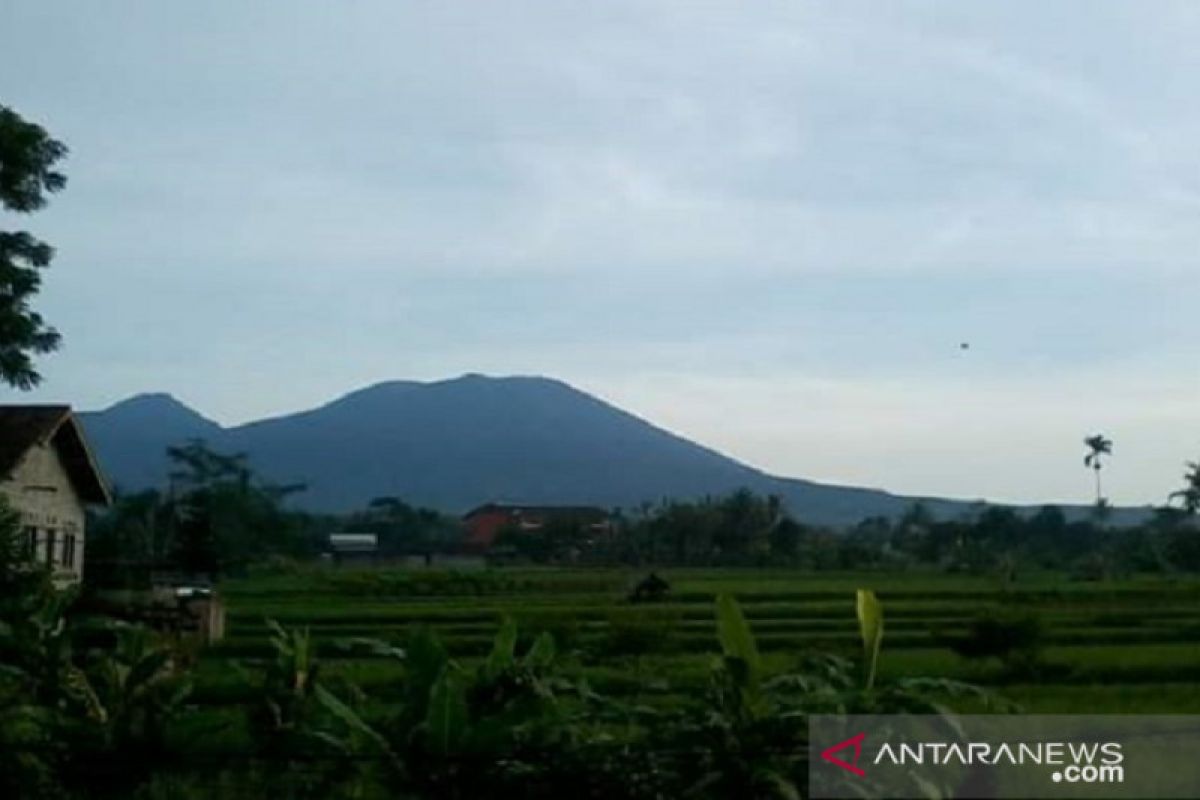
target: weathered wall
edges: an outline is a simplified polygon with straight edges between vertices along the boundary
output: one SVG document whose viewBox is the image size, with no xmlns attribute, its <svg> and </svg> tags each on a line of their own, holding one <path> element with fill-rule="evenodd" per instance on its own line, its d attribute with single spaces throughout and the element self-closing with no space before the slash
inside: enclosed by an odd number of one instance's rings
<svg viewBox="0 0 1200 800">
<path fill-rule="evenodd" d="M 84 555 L 84 508 L 54 445 L 50 444 L 29 449 L 8 480 L 0 482 L 0 491 L 6 495 L 11 505 L 22 514 L 24 526 L 36 529 L 36 546 L 33 556 L 42 564 L 51 559 L 56 581 L 63 583 L 79 580 L 82 574 Z M 64 563 L 64 555 L 69 555 L 69 536 L 74 539 L 73 556 L 68 563 Z M 53 537 L 53 552 L 47 555 L 47 546 Z"/>
</svg>

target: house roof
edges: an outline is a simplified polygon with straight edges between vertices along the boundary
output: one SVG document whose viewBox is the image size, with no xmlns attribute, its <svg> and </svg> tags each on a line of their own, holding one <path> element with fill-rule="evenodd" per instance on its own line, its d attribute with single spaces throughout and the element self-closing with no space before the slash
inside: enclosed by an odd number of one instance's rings
<svg viewBox="0 0 1200 800">
<path fill-rule="evenodd" d="M 517 515 L 522 514 L 528 514 L 542 516 L 575 517 L 610 517 L 610 512 L 603 508 L 593 506 L 543 505 L 508 503 L 487 503 L 467 512 L 463 518 L 468 519 L 484 514 L 499 512 Z"/>
<path fill-rule="evenodd" d="M 8 477 L 32 447 L 53 442 L 71 480 L 83 501 L 88 504 L 111 505 L 110 491 L 86 440 L 82 427 L 68 405 L 0 405 L 0 475 Z"/>
<path fill-rule="evenodd" d="M 378 545 L 378 536 L 373 533 L 361 533 L 339 532 L 329 534 L 329 548 L 336 552 L 374 552 Z"/>
</svg>

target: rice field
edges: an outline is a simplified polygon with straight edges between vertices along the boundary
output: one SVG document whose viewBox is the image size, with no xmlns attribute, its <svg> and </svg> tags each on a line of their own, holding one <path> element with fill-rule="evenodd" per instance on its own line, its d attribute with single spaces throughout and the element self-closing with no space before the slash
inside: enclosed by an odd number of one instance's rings
<svg viewBox="0 0 1200 800">
<path fill-rule="evenodd" d="M 704 689 L 714 651 L 713 600 L 719 593 L 735 594 L 750 622 L 769 671 L 786 672 L 808 654 L 827 652 L 856 657 L 859 645 L 853 598 L 856 588 L 873 588 L 884 604 L 885 626 L 881 674 L 885 679 L 913 676 L 955 678 L 983 685 L 1031 712 L 1200 712 L 1200 580 L 1147 577 L 1108 582 L 1075 582 L 1056 574 L 1029 575 L 1005 586 L 990 578 L 925 574 L 839 574 L 770 570 L 699 569 L 659 571 L 673 588 L 665 602 L 632 605 L 626 596 L 646 570 L 508 568 L 460 574 L 389 570 L 326 570 L 238 579 L 221 586 L 228 607 L 227 638 L 202 654 L 194 699 L 215 708 L 239 702 L 246 688 L 243 668 L 267 653 L 268 619 L 312 631 L 325 676 L 347 678 L 382 705 L 393 703 L 400 693 L 404 667 L 394 660 L 362 657 L 345 643 L 361 636 L 401 645 L 418 625 L 434 629 L 450 652 L 467 663 L 485 653 L 503 616 L 515 619 L 526 642 L 544 630 L 552 633 L 569 663 L 599 691 L 663 704 Z M 1015 677 L 996 660 L 966 660 L 947 646 L 978 615 L 1001 610 L 1036 614 L 1046 631 L 1038 675 Z"/>
</svg>

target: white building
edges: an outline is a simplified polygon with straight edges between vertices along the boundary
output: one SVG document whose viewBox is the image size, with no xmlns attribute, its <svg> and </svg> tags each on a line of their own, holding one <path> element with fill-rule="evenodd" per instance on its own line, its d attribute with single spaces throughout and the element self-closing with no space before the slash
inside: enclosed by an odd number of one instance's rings
<svg viewBox="0 0 1200 800">
<path fill-rule="evenodd" d="M 0 493 L 6 497 L 10 506 L 21 514 L 26 550 L 31 559 L 48 566 L 59 585 L 77 582 L 83 574 L 85 545 L 85 508 L 91 505 L 106 506 L 111 503 L 110 492 L 87 443 L 81 425 L 68 406 L 0 406 Z"/>
</svg>

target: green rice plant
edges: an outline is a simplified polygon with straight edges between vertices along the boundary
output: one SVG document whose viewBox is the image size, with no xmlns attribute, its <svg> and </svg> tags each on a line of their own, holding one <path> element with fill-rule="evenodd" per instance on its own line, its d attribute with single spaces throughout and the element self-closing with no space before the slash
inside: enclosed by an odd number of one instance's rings
<svg viewBox="0 0 1200 800">
<path fill-rule="evenodd" d="M 967 659 L 982 659 L 995 658 L 1013 675 L 1034 675 L 1042 661 L 1042 653 L 1046 636 L 1045 627 L 1041 619 L 1033 614 L 1004 611 L 981 615 L 971 622 L 963 636 L 949 639 L 949 645 L 957 653 Z"/>
<path fill-rule="evenodd" d="M 679 645 L 680 616 L 673 609 L 639 609 L 636 614 L 623 610 L 610 612 L 604 634 L 589 651 L 594 657 L 641 656 L 671 652 Z"/>
</svg>

